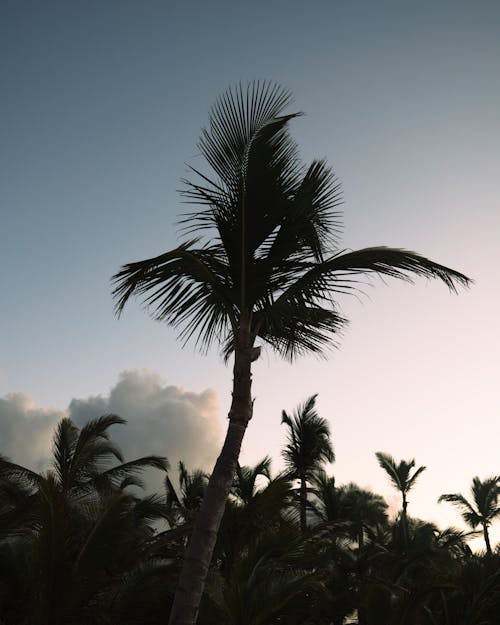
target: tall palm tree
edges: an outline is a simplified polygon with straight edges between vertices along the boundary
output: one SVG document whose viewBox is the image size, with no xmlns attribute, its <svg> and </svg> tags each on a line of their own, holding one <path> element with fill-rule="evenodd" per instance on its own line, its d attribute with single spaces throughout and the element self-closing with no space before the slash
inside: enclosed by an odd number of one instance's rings
<svg viewBox="0 0 500 625">
<path fill-rule="evenodd" d="M 500 507 L 499 503 L 500 487 L 500 476 L 492 476 L 482 480 L 477 476 L 472 479 L 471 491 L 473 501 L 471 504 L 462 494 L 444 494 L 439 497 L 438 502 L 445 501 L 451 503 L 460 509 L 465 522 L 473 529 L 480 525 L 483 530 L 483 535 L 487 553 L 490 557 L 492 552 L 489 535 L 489 527 L 493 521 L 500 516 Z"/>
<path fill-rule="evenodd" d="M 307 484 L 320 467 L 322 462 L 332 462 L 334 458 L 334 453 L 330 438 L 330 431 L 327 421 L 318 415 L 315 406 L 317 395 L 313 395 L 297 408 L 292 415 L 282 410 L 282 421 L 287 427 L 287 443 L 282 452 L 286 467 L 293 478 L 298 479 L 300 483 L 299 495 L 300 524 L 302 532 L 306 532 L 307 524 Z"/>
<path fill-rule="evenodd" d="M 141 297 L 154 317 L 179 329 L 182 340 L 194 339 L 202 350 L 216 342 L 227 358 L 234 353 L 233 389 L 226 440 L 211 476 L 186 557 L 170 620 L 170 624 L 194 623 L 212 553 L 246 428 L 252 416 L 251 367 L 261 352 L 256 340 L 266 343 L 280 355 L 291 360 L 304 353 L 320 353 L 346 323 L 332 299 L 334 294 L 353 292 L 361 275 L 373 273 L 409 280 L 414 275 L 440 279 L 452 290 L 469 283 L 468 277 L 412 252 L 378 246 L 349 252 L 338 248 L 340 186 L 326 162 L 315 160 L 305 169 L 298 158 L 297 148 L 288 131 L 289 122 L 300 114 L 285 114 L 292 95 L 278 85 L 256 81 L 244 89 L 241 85 L 222 94 L 210 112 L 209 127 L 202 132 L 198 147 L 210 167 L 205 171 L 191 169 L 196 181 L 185 181 L 184 197 L 199 207 L 183 219 L 188 239 L 174 249 L 156 257 L 124 265 L 114 277 L 116 310 L 119 315 L 132 294 Z"/>
<path fill-rule="evenodd" d="M 401 460 L 398 464 L 391 455 L 381 452 L 377 452 L 376 456 L 380 466 L 387 474 L 394 487 L 401 493 L 402 501 L 402 510 L 401 519 L 403 535 L 403 541 L 406 549 L 408 545 L 408 540 L 407 495 L 410 490 L 415 484 L 417 478 L 427 467 L 421 466 L 412 473 L 411 472 L 415 465 L 415 459 L 409 461 Z"/>
</svg>

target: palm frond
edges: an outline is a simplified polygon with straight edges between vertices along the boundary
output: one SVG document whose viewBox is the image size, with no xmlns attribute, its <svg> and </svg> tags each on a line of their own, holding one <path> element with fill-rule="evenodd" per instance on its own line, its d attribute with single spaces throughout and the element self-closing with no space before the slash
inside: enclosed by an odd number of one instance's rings
<svg viewBox="0 0 500 625">
<path fill-rule="evenodd" d="M 476 527 L 480 521 L 480 516 L 467 499 L 462 495 L 458 493 L 453 493 L 449 494 L 443 494 L 439 497 L 438 502 L 444 501 L 452 504 L 461 510 L 464 518 L 467 517 L 467 522 L 473 526 L 471 527 Z"/>
<path fill-rule="evenodd" d="M 20 488 L 29 488 L 38 486 L 42 478 L 38 473 L 10 461 L 4 456 L 0 455 L 0 478 L 17 483 Z"/>
<path fill-rule="evenodd" d="M 169 464 L 167 458 L 153 455 L 143 457 L 124 463 L 122 463 L 104 471 L 97 471 L 91 480 L 93 484 L 98 490 L 105 488 L 109 485 L 116 489 L 125 480 L 134 480 L 139 473 L 152 468 L 167 472 L 169 468 Z M 126 485 L 135 484 L 129 481 Z"/>
<path fill-rule="evenodd" d="M 181 329 L 179 337 L 186 342 L 195 334 L 201 346 L 208 346 L 214 339 L 226 335 L 229 327 L 233 330 L 236 326 L 237 297 L 233 302 L 232 295 L 232 283 L 228 273 L 228 269 L 219 247 L 214 245 L 196 249 L 192 247 L 193 241 L 183 244 L 172 251 L 153 258 L 126 265 L 112 278 L 116 285 L 113 294 L 116 299 L 116 313 L 120 314 L 129 298 L 134 295 L 142 299 L 154 319 L 165 321 L 174 327 Z"/>
<path fill-rule="evenodd" d="M 303 476 L 310 477 L 323 461 L 333 462 L 335 457 L 330 438 L 330 431 L 328 422 L 317 413 L 315 406 L 317 395 L 313 395 L 297 408 L 291 416 L 284 411 L 282 413 L 282 423 L 288 426 L 287 437 L 287 443 L 282 451 L 282 456 L 287 467 L 295 477 Z"/>
<path fill-rule="evenodd" d="M 399 490 L 402 490 L 404 485 L 401 481 L 400 476 L 397 470 L 397 464 L 395 460 L 391 455 L 384 452 L 376 452 L 376 456 L 379 464 L 382 469 L 386 472 L 394 486 Z"/>
</svg>

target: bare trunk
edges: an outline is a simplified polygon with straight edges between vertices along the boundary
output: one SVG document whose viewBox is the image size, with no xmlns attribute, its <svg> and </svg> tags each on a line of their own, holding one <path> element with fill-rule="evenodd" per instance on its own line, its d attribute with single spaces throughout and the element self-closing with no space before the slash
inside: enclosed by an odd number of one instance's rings
<svg viewBox="0 0 500 625">
<path fill-rule="evenodd" d="M 210 478 L 201 507 L 197 514 L 192 534 L 185 557 L 169 620 L 169 625 L 194 625 L 197 620 L 199 607 L 218 532 L 234 473 L 245 431 L 252 414 L 251 383 L 251 363 L 254 358 L 249 332 L 249 324 L 242 319 L 235 352 L 232 402 L 229 414 L 229 424 L 223 447 Z"/>
<path fill-rule="evenodd" d="M 407 508 L 408 502 L 407 502 L 405 493 L 403 491 L 402 495 L 403 499 L 402 510 L 402 518 L 403 542 L 404 554 L 407 555 L 408 551 L 409 542 L 408 527 Z"/>
<path fill-rule="evenodd" d="M 491 557 L 492 553 L 491 546 L 489 536 L 488 527 L 487 523 L 483 523 L 483 534 L 485 542 L 487 555 Z"/>
<path fill-rule="evenodd" d="M 358 617 L 358 625 L 366 625 L 367 621 L 366 610 L 363 604 L 364 600 L 364 588 L 365 584 L 364 580 L 360 553 L 364 546 L 364 527 L 361 523 L 358 533 L 358 550 L 356 567 L 358 579 L 358 607 L 357 611 Z"/>
<path fill-rule="evenodd" d="M 307 486 L 305 477 L 301 475 L 300 480 L 300 492 L 299 496 L 300 516 L 300 525 L 302 533 L 305 533 L 307 529 Z"/>
</svg>

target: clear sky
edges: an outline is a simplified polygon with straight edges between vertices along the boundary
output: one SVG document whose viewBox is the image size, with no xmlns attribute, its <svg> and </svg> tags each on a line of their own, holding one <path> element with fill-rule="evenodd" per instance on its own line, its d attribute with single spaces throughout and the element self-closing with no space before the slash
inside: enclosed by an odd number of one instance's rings
<svg viewBox="0 0 500 625">
<path fill-rule="evenodd" d="M 325 360 L 303 359 L 290 367 L 265 351 L 254 372 L 255 411 L 244 446 L 243 461 L 253 462 L 268 453 L 276 458 L 284 437 L 279 414 L 317 392 L 320 413 L 330 421 L 338 460 L 331 468 L 339 483 L 353 480 L 393 497 L 373 454 L 379 449 L 427 466 L 409 500 L 412 514 L 458 525 L 458 513 L 435 500 L 442 492 L 467 492 L 473 477 L 500 473 L 498 276 L 500 219 L 500 6 L 497 1 L 419 3 L 314 1 L 176 3 L 165 1 L 5 1 L 0 4 L 0 210 L 0 289 L 0 430 L 6 454 L 19 461 L 41 463 L 49 427 L 62 414 L 81 415 L 118 406 L 142 437 L 144 448 L 123 439 L 133 453 L 165 450 L 174 461 L 179 454 L 209 462 L 224 427 L 232 376 L 215 351 L 204 357 L 176 342 L 174 331 L 150 320 L 138 305 L 131 305 L 119 322 L 113 316 L 109 279 L 122 263 L 158 254 L 177 244 L 175 221 L 184 209 L 177 192 L 187 164 L 200 162 L 195 144 L 211 103 L 228 85 L 257 78 L 273 79 L 293 90 L 297 109 L 307 113 L 291 126 L 305 161 L 325 156 L 344 184 L 345 248 L 384 244 L 416 250 L 475 279 L 475 287 L 454 297 L 440 284 L 372 281 L 361 298 L 343 299 L 342 306 L 351 323 L 339 347 Z M 189 414 L 190 429 L 183 431 L 179 414 Z M 163 413 L 171 415 L 165 432 L 160 425 Z"/>
</svg>

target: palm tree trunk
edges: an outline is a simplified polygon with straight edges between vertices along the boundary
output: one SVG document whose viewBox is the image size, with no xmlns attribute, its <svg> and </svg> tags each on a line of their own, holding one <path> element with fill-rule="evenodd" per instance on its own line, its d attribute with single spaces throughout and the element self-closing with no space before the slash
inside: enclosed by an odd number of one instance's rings
<svg viewBox="0 0 500 625">
<path fill-rule="evenodd" d="M 364 585 L 362 565 L 360 558 L 360 553 L 364 546 L 364 527 L 361 523 L 358 533 L 358 550 L 356 566 L 356 570 L 358 578 L 358 600 L 357 598 L 358 606 L 357 610 L 358 620 L 358 625 L 366 625 L 367 621 L 366 610 L 363 603 L 364 599 Z"/>
<path fill-rule="evenodd" d="M 300 517 L 300 525 L 302 533 L 305 533 L 307 529 L 307 485 L 305 477 L 301 475 L 300 480 L 300 491 L 299 495 Z"/>
<path fill-rule="evenodd" d="M 404 492 L 402 492 L 403 501 L 402 508 L 402 519 L 403 541 L 404 553 L 407 554 L 408 552 L 408 547 L 409 541 L 408 530 L 407 507 L 407 502 L 406 497 Z"/>
<path fill-rule="evenodd" d="M 242 441 L 249 421 L 252 416 L 251 381 L 251 363 L 255 356 L 250 337 L 249 324 L 242 317 L 237 344 L 235 348 L 232 402 L 229 414 L 229 423 L 223 447 L 210 478 L 201 507 L 196 516 L 193 531 L 185 557 L 169 620 L 169 625 L 194 625 L 197 620 L 199 607 L 219 528 L 238 459 Z"/>
<path fill-rule="evenodd" d="M 487 523 L 483 523 L 483 534 L 485 542 L 487 555 L 491 557 L 492 553 L 491 546 L 489 536 L 488 527 Z"/>
</svg>

